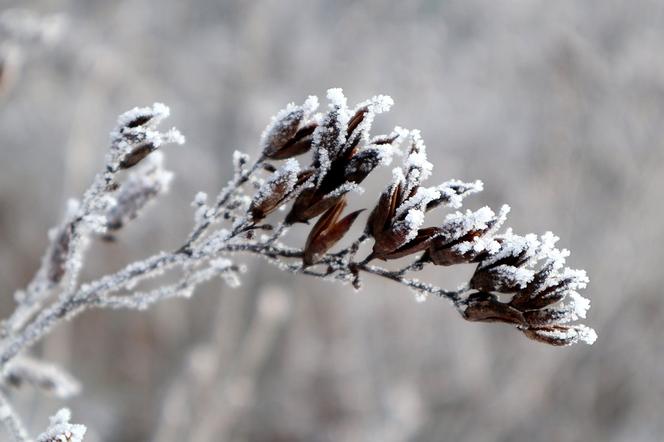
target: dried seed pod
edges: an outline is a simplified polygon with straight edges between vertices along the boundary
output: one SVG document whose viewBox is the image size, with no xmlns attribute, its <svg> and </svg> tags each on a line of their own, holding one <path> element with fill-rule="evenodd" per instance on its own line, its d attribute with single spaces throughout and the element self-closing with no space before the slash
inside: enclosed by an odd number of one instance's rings
<svg viewBox="0 0 664 442">
<path fill-rule="evenodd" d="M 305 115 L 303 107 L 297 107 L 282 115 L 278 116 L 273 123 L 264 134 L 262 142 L 263 148 L 263 153 L 266 157 L 274 159 L 288 142 L 296 135 Z"/>
<path fill-rule="evenodd" d="M 474 263 L 482 260 L 498 251 L 500 246 L 500 238 L 494 238 L 495 231 L 501 227 L 509 210 L 509 206 L 503 206 L 497 216 L 489 207 L 484 207 L 476 211 L 457 212 L 453 214 L 448 214 L 441 226 L 442 233 L 433 241 L 427 253 L 428 260 L 437 265 L 447 266 L 464 263 Z"/>
<path fill-rule="evenodd" d="M 470 282 L 470 287 L 482 291 L 495 291 L 505 293 L 509 293 L 524 289 L 532 281 L 535 272 L 527 265 L 537 252 L 540 244 L 535 235 L 518 236 L 509 231 L 496 239 L 499 245 L 498 250 L 482 259 L 479 264 Z"/>
<path fill-rule="evenodd" d="M 318 106 L 318 101 L 316 97 L 310 96 L 301 106 L 289 105 L 272 118 L 272 122 L 268 126 L 263 133 L 261 139 L 261 143 L 263 155 L 268 158 L 277 160 L 286 159 L 307 152 L 311 146 L 312 135 L 317 125 L 315 121 L 309 121 L 311 116 Z"/>
<path fill-rule="evenodd" d="M 573 306 L 564 305 L 556 308 L 544 308 L 536 310 L 528 310 L 523 313 L 527 323 L 532 327 L 540 327 L 566 323 L 577 319 L 578 317 L 575 312 Z"/>
<path fill-rule="evenodd" d="M 119 169 L 127 169 L 133 167 L 157 149 L 155 145 L 151 143 L 144 143 L 133 147 L 119 162 Z"/>
<path fill-rule="evenodd" d="M 580 288 L 585 288 L 588 279 L 584 272 L 577 272 L 567 269 L 567 274 L 562 277 L 556 274 L 555 270 L 550 270 L 547 266 L 533 276 L 533 280 L 526 289 L 514 295 L 510 303 L 518 308 L 527 309 L 539 309 L 556 303 L 562 300 L 569 294 Z M 544 274 L 544 281 L 535 283 L 539 286 L 539 290 L 533 291 L 531 287 L 536 278 L 542 279 Z"/>
<path fill-rule="evenodd" d="M 313 166 L 319 173 L 317 182 L 320 183 L 327 173 L 331 166 L 331 163 L 341 154 L 346 138 L 343 123 L 342 110 L 335 107 L 328 112 L 319 126 L 315 130 L 313 134 L 313 141 L 314 157 Z"/>
<path fill-rule="evenodd" d="M 362 150 L 356 154 L 352 156 L 345 166 L 344 175 L 344 180 L 347 182 L 360 183 L 379 165 L 386 162 L 387 153 L 382 147 L 371 147 Z"/>
<path fill-rule="evenodd" d="M 317 126 L 317 122 L 311 122 L 298 130 L 296 134 L 277 151 L 268 157 L 277 160 L 281 160 L 294 157 L 306 153 L 311 149 L 313 140 L 313 134 Z"/>
<path fill-rule="evenodd" d="M 107 170 L 112 173 L 116 171 L 133 167 L 161 146 L 169 143 L 184 144 L 184 138 L 180 132 L 175 129 L 162 133 L 156 130 L 157 125 L 170 114 L 169 108 L 161 103 L 154 103 L 152 107 L 135 108 L 120 115 L 115 129 L 111 132 L 112 142 L 110 153 L 110 161 Z"/>
<path fill-rule="evenodd" d="M 110 207 L 105 216 L 107 230 L 112 231 L 122 228 L 127 222 L 136 218 L 145 206 L 155 199 L 159 195 L 167 192 L 173 174 L 163 168 L 163 159 L 159 151 L 129 175 L 127 179 L 117 188 L 116 204 Z"/>
<path fill-rule="evenodd" d="M 258 191 L 251 202 L 249 211 L 254 222 L 258 222 L 274 211 L 286 201 L 291 194 L 296 185 L 303 180 L 306 174 L 301 175 L 297 161 L 291 159 L 275 172 L 272 176 Z"/>
<path fill-rule="evenodd" d="M 470 287 L 477 290 L 492 291 L 504 293 L 511 293 L 520 289 L 524 288 L 533 276 L 533 271 L 529 269 L 515 266 L 505 265 L 498 265 L 498 266 L 476 270 L 470 282 Z"/>
<path fill-rule="evenodd" d="M 383 191 L 376 206 L 374 208 L 369 217 L 366 228 L 366 232 L 374 238 L 376 238 L 381 235 L 385 228 L 389 226 L 389 223 L 393 216 L 400 198 L 401 188 L 401 182 L 395 182 Z"/>
<path fill-rule="evenodd" d="M 351 213 L 340 220 L 338 219 L 346 206 L 346 199 L 341 199 L 331 208 L 324 214 L 320 218 L 309 233 L 304 250 L 303 261 L 305 265 L 311 265 L 315 263 L 348 232 L 357 217 L 363 210 L 359 210 Z"/>
<path fill-rule="evenodd" d="M 523 328 L 522 331 L 528 338 L 551 345 L 558 346 L 568 346 L 580 342 L 584 342 L 590 344 L 594 343 L 597 337 L 596 332 L 592 329 L 583 325 L 557 325 L 555 326 L 543 327 Z"/>
<path fill-rule="evenodd" d="M 360 107 L 350 119 L 347 126 L 347 137 L 351 138 L 350 137 L 355 131 L 365 118 L 369 112 L 369 105 L 365 105 Z"/>
<path fill-rule="evenodd" d="M 441 232 L 440 228 L 434 227 L 418 229 L 417 235 L 414 239 L 403 245 L 391 252 L 381 255 L 380 258 L 384 260 L 396 259 L 415 254 L 420 252 L 428 248 L 430 244 Z"/>
<path fill-rule="evenodd" d="M 505 303 L 501 303 L 496 296 L 490 293 L 482 292 L 474 292 L 465 301 L 466 306 L 463 312 L 464 318 L 471 321 L 494 322 L 503 322 L 518 325 L 525 324 L 525 320 L 522 313 L 516 309 L 511 307 Z"/>
<path fill-rule="evenodd" d="M 381 259 L 389 259 L 404 256 L 403 252 L 410 249 L 415 253 L 424 249 L 439 231 L 435 230 L 419 229 L 424 221 L 424 210 L 428 201 L 437 194 L 428 194 L 430 189 L 419 187 L 412 188 L 407 197 L 403 198 L 402 181 L 397 181 L 398 185 L 390 187 L 382 196 L 370 220 L 369 232 L 375 239 L 373 251 L 374 256 Z M 412 240 L 418 242 L 411 244 Z"/>
</svg>

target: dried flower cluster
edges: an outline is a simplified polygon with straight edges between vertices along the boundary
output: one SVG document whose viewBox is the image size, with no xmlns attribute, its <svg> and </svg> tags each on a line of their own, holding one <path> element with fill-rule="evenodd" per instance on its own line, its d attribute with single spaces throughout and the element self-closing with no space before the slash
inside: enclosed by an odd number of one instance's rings
<svg viewBox="0 0 664 442">
<path fill-rule="evenodd" d="M 585 272 L 564 267 L 569 251 L 556 249 L 554 234 L 520 236 L 503 227 L 509 207 L 504 206 L 496 213 L 487 207 L 449 213 L 441 220 L 429 213 L 436 208 L 460 209 L 465 198 L 482 190 L 482 183 L 451 180 L 433 187 L 425 184 L 433 171 L 420 132 L 396 127 L 392 133 L 374 136 L 369 133 L 375 116 L 391 109 L 392 99 L 381 95 L 350 108 L 340 88 L 328 90 L 329 107 L 319 113 L 317 97 L 310 97 L 301 105 L 291 104 L 276 115 L 261 137 L 261 153 L 252 164 L 248 155 L 238 152 L 233 155 L 234 176 L 212 202 L 202 191 L 194 199 L 194 224 L 190 235 L 176 251 L 159 253 L 94 281 L 79 283 L 87 243 L 98 238 L 110 239 L 141 214 L 143 208 L 167 190 L 173 174 L 163 168 L 162 146 L 185 142 L 176 128 L 163 132 L 157 128 L 170 113 L 164 104 L 134 109 L 118 117 L 104 167 L 80 201 L 71 201 L 61 224 L 50 233 L 51 243 L 31 284 L 16 294 L 17 310 L 3 322 L 0 362 L 5 385 L 32 384 L 63 397 L 77 390 L 77 382 L 55 367 L 18 355 L 45 336 L 63 319 L 70 318 L 90 308 L 143 309 L 163 299 L 191 296 L 197 285 L 219 276 L 233 287 L 244 269 L 231 260 L 238 253 L 259 255 L 286 271 L 350 283 L 359 289 L 364 273 L 391 279 L 416 292 L 420 301 L 431 295 L 450 300 L 466 320 L 510 323 L 529 338 L 554 345 L 595 342 L 595 331 L 583 325 L 570 324 L 586 315 L 590 303 L 577 292 L 588 284 Z M 358 238 L 348 238 L 364 209 L 345 213 L 352 192 L 362 192 L 360 185 L 377 167 L 389 165 L 395 157 L 401 157 L 401 166 L 393 169 L 391 182 L 375 200 Z M 456 290 L 446 290 L 408 276 L 427 266 L 447 266 L 464 263 L 477 266 L 468 284 Z M 85 429 L 68 423 L 69 415 L 60 413 L 40 440 L 81 440 Z M 317 218 L 304 242 L 291 247 L 281 242 L 285 233 L 294 223 L 308 223 Z M 3 420 L 16 440 L 29 440 L 7 401 L 3 399 Z M 144 292 L 136 286 L 148 278 L 158 278 L 165 273 L 180 275 L 178 280 Z M 375 262 L 409 258 L 408 264 L 394 271 Z M 296 160 L 308 154 L 311 159 L 307 167 Z M 362 246 L 370 241 L 371 250 L 361 254 Z M 331 252 L 344 239 L 347 246 Z M 284 216 L 279 208 L 290 208 Z"/>
</svg>

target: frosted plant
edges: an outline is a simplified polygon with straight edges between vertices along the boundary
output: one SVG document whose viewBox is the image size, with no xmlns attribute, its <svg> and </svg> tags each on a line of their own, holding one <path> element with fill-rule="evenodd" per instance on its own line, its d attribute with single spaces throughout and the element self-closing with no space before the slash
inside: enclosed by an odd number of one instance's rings
<svg viewBox="0 0 664 442">
<path fill-rule="evenodd" d="M 261 256 L 284 271 L 352 284 L 358 290 L 365 274 L 388 278 L 415 292 L 419 301 L 432 297 L 447 299 L 469 321 L 500 322 L 510 324 L 530 339 L 561 347 L 580 342 L 592 344 L 597 337 L 593 329 L 573 322 L 585 318 L 590 302 L 579 294 L 589 281 L 584 271 L 564 267 L 569 252 L 555 247 L 558 238 L 551 233 L 519 235 L 503 227 L 510 207 L 504 205 L 497 213 L 487 207 L 460 212 L 464 199 L 483 190 L 483 183 L 453 180 L 427 187 L 433 166 L 427 159 L 426 148 L 419 131 L 396 127 L 392 133 L 374 136 L 370 132 L 375 115 L 388 111 L 393 103 L 390 97 L 377 96 L 350 109 L 341 89 L 330 89 L 328 108 L 318 113 L 318 98 L 310 97 L 301 105 L 290 104 L 273 118 L 260 139 L 260 153 L 253 163 L 246 153 L 233 153 L 234 176 L 212 201 L 201 191 L 194 197 L 193 229 L 177 250 L 161 252 L 95 280 L 83 283 L 78 280 L 89 242 L 117 234 L 168 189 L 173 175 L 164 169 L 162 147 L 185 142 L 176 128 L 161 132 L 159 125 L 170 115 L 163 103 L 122 113 L 114 130 L 104 166 L 80 200 L 70 200 L 63 221 L 50 232 L 51 243 L 33 280 L 16 294 L 17 308 L 3 323 L 0 362 L 5 387 L 29 384 L 63 397 L 74 393 L 79 385 L 60 369 L 21 355 L 62 321 L 92 308 L 119 309 L 144 309 L 157 302 L 176 297 L 190 297 L 198 285 L 219 276 L 232 287 L 238 284 L 245 269 L 234 261 L 239 253 Z M 364 209 L 343 214 L 353 193 L 362 193 L 361 183 L 378 167 L 388 166 L 395 157 L 401 157 L 401 165 L 392 170 L 392 179 L 372 204 L 360 237 L 347 239 Z M 464 263 L 476 265 L 471 281 L 456 290 L 443 289 L 412 277 L 426 266 L 447 266 Z M 60 412 L 40 440 L 81 440 L 84 430 L 68 423 L 68 413 Z M 20 420 L 3 395 L 2 420 L 16 440 L 28 440 Z M 294 223 L 308 223 L 317 218 L 304 242 L 287 245 L 283 236 Z M 166 275 L 169 281 L 149 290 L 140 290 L 139 283 Z M 407 258 L 409 263 L 396 270 L 378 263 Z M 296 158 L 311 153 L 311 164 L 303 165 Z M 456 210 L 443 216 L 430 213 L 443 208 Z M 360 253 L 365 242 L 372 250 Z M 346 238 L 346 247 L 337 247 Z"/>
</svg>

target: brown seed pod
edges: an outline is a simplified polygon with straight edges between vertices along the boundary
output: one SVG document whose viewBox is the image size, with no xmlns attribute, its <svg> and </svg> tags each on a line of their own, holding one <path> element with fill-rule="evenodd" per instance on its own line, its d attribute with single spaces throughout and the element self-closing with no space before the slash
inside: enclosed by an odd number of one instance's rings
<svg viewBox="0 0 664 442">
<path fill-rule="evenodd" d="M 127 169 L 133 167 L 157 149 L 155 145 L 151 143 L 147 142 L 136 146 L 126 155 L 122 159 L 119 164 L 119 169 Z"/>
<path fill-rule="evenodd" d="M 428 248 L 430 244 L 441 231 L 440 228 L 434 227 L 419 229 L 416 237 L 412 240 L 401 246 L 395 250 L 379 257 L 384 260 L 396 259 L 418 253 Z"/>
<path fill-rule="evenodd" d="M 331 208 L 324 214 L 320 218 L 309 233 L 304 250 L 303 261 L 305 265 L 311 265 L 315 263 L 348 232 L 357 217 L 363 210 L 359 210 L 351 213 L 339 221 L 339 218 L 347 204 L 345 199 L 341 199 Z"/>
<path fill-rule="evenodd" d="M 464 318 L 470 321 L 493 322 L 503 322 L 517 325 L 521 325 L 526 323 L 525 319 L 520 311 L 504 303 L 501 303 L 496 296 L 490 293 L 482 292 L 475 292 L 466 299 L 466 307 L 463 312 Z"/>
<path fill-rule="evenodd" d="M 295 160 L 290 160 L 284 166 L 273 173 L 271 178 L 260 188 L 254 197 L 250 205 L 249 211 L 254 222 L 260 221 L 279 207 L 285 203 L 296 187 L 306 181 L 311 175 L 310 171 L 299 172 L 299 166 Z"/>
<path fill-rule="evenodd" d="M 279 160 L 288 159 L 308 152 L 312 148 L 313 134 L 317 126 L 317 123 L 311 122 L 298 130 L 292 138 L 291 138 L 278 149 L 274 152 L 267 156 L 272 159 Z"/>
</svg>

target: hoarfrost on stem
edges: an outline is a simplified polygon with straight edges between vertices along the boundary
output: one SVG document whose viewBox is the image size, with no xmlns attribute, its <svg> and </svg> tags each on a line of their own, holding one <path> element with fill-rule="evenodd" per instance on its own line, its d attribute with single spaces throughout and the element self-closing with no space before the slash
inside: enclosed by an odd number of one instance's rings
<svg viewBox="0 0 664 442">
<path fill-rule="evenodd" d="M 16 293 L 17 310 L 4 321 L 0 346 L 0 366 L 5 384 L 53 385 L 52 392 L 62 397 L 74 393 L 76 382 L 65 373 L 19 354 L 46 336 L 58 324 L 91 308 L 142 310 L 169 298 L 189 298 L 199 285 L 219 277 L 232 287 L 238 286 L 244 267 L 235 263 L 238 253 L 260 256 L 283 271 L 347 283 L 359 290 L 366 274 L 389 279 L 416 293 L 417 301 L 438 297 L 449 300 L 465 320 L 509 323 L 530 339 L 558 346 L 595 342 L 596 334 L 590 327 L 572 322 L 586 317 L 591 302 L 578 293 L 589 283 L 585 272 L 564 267 L 569 250 L 555 248 L 558 238 L 549 231 L 541 236 L 516 234 L 510 229 L 502 230 L 510 208 L 504 204 L 497 213 L 488 207 L 461 211 L 465 199 L 484 190 L 482 181 L 449 180 L 427 188 L 422 183 L 433 175 L 420 131 L 396 127 L 391 134 L 370 135 L 375 116 L 388 111 L 394 103 L 390 97 L 379 95 L 350 108 L 341 89 L 329 89 L 327 110 L 315 115 L 319 99 L 310 95 L 302 105 L 290 104 L 274 116 L 259 140 L 260 153 L 254 161 L 245 153 L 233 153 L 233 177 L 212 202 L 202 191 L 193 198 L 194 222 L 190 233 L 177 250 L 160 252 L 93 281 L 78 281 L 85 259 L 86 243 L 120 233 L 123 226 L 135 219 L 169 187 L 173 175 L 164 169 L 161 149 L 167 144 L 184 144 L 184 138 L 176 128 L 161 132 L 158 127 L 170 114 L 169 108 L 160 103 L 131 110 L 121 115 L 113 132 L 105 164 L 81 199 L 70 204 L 62 222 L 49 233 L 50 245 L 32 282 Z M 362 191 L 361 182 L 378 167 L 389 165 L 394 154 L 403 156 L 402 166 L 392 170 L 392 180 L 370 207 L 363 232 L 356 238 L 348 238 L 364 209 L 344 213 L 350 197 Z M 470 281 L 457 289 L 444 289 L 411 276 L 428 265 L 447 266 L 465 263 L 476 266 Z M 37 440 L 81 440 L 86 428 L 70 424 L 67 410 L 55 415 L 50 428 Z M 290 246 L 282 241 L 291 224 L 313 222 L 306 240 Z M 13 434 L 25 434 L 19 418 L 1 395 L 2 420 Z M 404 258 L 410 261 L 398 270 L 389 270 L 375 262 Z M 312 151 L 312 163 L 305 167 L 295 157 Z M 428 215 L 435 208 L 453 208 L 455 213 Z M 156 288 L 145 290 L 136 287 L 153 278 Z M 362 245 L 372 240 L 372 252 L 362 257 Z M 288 205 L 291 210 L 284 216 L 274 212 Z"/>
</svg>

